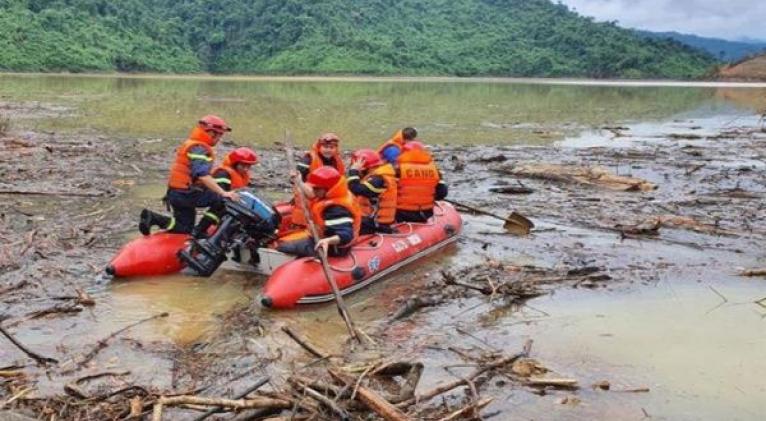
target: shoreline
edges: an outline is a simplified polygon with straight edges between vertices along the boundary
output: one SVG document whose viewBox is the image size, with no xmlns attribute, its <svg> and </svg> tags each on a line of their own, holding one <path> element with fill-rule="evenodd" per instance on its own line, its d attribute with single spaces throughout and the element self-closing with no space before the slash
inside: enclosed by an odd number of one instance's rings
<svg viewBox="0 0 766 421">
<path fill-rule="evenodd" d="M 478 83 L 583 86 L 640 87 L 688 87 L 711 88 L 766 88 L 766 82 L 726 81 L 667 80 L 657 79 L 599 79 L 575 78 L 506 77 L 469 77 L 447 76 L 366 76 L 362 75 L 340 76 L 308 75 L 285 76 L 267 75 L 235 75 L 189 74 L 135 73 L 70 73 L 62 72 L 42 73 L 0 72 L 0 77 L 8 76 L 17 77 L 38 77 L 42 76 L 84 78 L 144 79 L 191 80 L 207 80 L 239 82 L 245 81 L 260 82 L 293 82 L 297 83 L 314 82 L 325 82 L 329 83 L 346 82 L 369 83 Z"/>
</svg>

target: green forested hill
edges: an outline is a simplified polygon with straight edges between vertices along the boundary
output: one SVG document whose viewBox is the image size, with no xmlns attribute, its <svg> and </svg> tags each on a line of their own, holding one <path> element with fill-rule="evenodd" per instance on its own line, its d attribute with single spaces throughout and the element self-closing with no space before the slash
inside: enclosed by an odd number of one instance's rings
<svg viewBox="0 0 766 421">
<path fill-rule="evenodd" d="M 715 65 L 714 57 L 672 41 L 646 39 L 608 23 L 596 23 L 548 0 L 111 0 L 0 0 L 0 69 L 14 71 L 111 71 L 300 74 L 356 74 L 541 76 L 698 78 Z"/>
</svg>

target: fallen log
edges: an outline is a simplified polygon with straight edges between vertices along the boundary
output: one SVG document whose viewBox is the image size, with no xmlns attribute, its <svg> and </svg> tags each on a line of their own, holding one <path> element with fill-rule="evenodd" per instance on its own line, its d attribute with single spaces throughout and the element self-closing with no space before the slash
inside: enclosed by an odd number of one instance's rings
<svg viewBox="0 0 766 421">
<path fill-rule="evenodd" d="M 740 276 L 754 277 L 755 276 L 766 276 L 766 268 L 751 268 L 753 269 L 742 270 L 744 271 L 740 272 Z"/>
<path fill-rule="evenodd" d="M 642 179 L 615 175 L 609 172 L 606 168 L 600 166 L 588 167 L 571 165 L 543 164 L 529 163 L 515 166 L 504 167 L 501 172 L 520 177 L 548 180 L 557 182 L 590 185 L 620 191 L 651 191 L 657 189 L 657 185 Z"/>
<path fill-rule="evenodd" d="M 519 187 L 509 186 L 507 187 L 494 187 L 489 189 L 490 192 L 494 193 L 514 195 L 528 194 L 532 194 L 535 190 L 525 187 Z"/>
<path fill-rule="evenodd" d="M 293 408 L 293 404 L 287 400 L 262 397 L 235 400 L 219 398 L 210 398 L 195 396 L 183 396 L 167 397 L 161 396 L 154 406 L 152 421 L 161 421 L 163 412 L 165 406 L 174 406 L 187 404 L 196 405 L 222 407 L 237 409 L 268 409 L 281 410 Z"/>
<path fill-rule="evenodd" d="M 408 416 L 375 392 L 359 384 L 356 389 L 356 399 L 366 405 L 369 409 L 388 421 L 405 421 L 409 420 Z M 330 369 L 329 372 L 331 376 L 347 386 L 351 386 L 355 384 L 354 379 L 337 371 Z"/>
</svg>

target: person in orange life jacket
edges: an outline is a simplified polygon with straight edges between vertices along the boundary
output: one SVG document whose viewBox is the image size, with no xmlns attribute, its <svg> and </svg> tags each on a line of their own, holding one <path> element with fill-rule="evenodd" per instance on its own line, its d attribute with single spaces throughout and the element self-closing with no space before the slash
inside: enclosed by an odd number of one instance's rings
<svg viewBox="0 0 766 421">
<path fill-rule="evenodd" d="M 212 170 L 212 175 L 217 184 L 225 191 L 230 191 L 240 189 L 248 186 L 250 179 L 250 167 L 258 162 L 258 156 L 252 149 L 245 147 L 241 147 L 234 150 L 227 155 L 221 165 Z M 210 207 L 204 214 L 202 218 L 191 234 L 196 238 L 200 238 L 206 235 L 208 228 L 214 224 L 218 224 L 225 210 L 224 203 L 221 201 Z"/>
<path fill-rule="evenodd" d="M 402 153 L 399 158 L 399 166 L 397 170 L 398 182 L 396 222 L 426 222 L 433 214 L 434 201 L 446 198 L 448 191 L 447 185 L 443 181 L 430 153 L 425 148 L 423 144 L 417 141 L 413 141 L 406 144 L 402 149 Z"/>
<path fill-rule="evenodd" d="M 314 143 L 312 147 L 296 165 L 296 169 L 300 172 L 303 181 L 306 181 L 308 174 L 312 171 L 322 166 L 329 166 L 334 168 L 341 174 L 345 173 L 345 168 L 339 150 L 340 137 L 334 133 L 324 133 Z"/>
<path fill-rule="evenodd" d="M 391 224 L 395 221 L 397 190 L 396 172 L 391 164 L 381 159 L 378 153 L 371 149 L 362 149 L 355 152 L 352 156 L 352 163 L 347 175 L 348 185 L 362 211 L 360 234 L 370 234 L 377 232 L 392 233 Z"/>
<path fill-rule="evenodd" d="M 339 152 L 339 145 L 340 139 L 338 135 L 334 133 L 324 133 L 315 142 L 312 147 L 296 165 L 297 169 L 301 175 L 303 181 L 305 182 L 309 173 L 314 170 L 323 166 L 329 166 L 334 168 L 341 174 L 345 174 L 345 167 Z M 291 220 L 292 224 L 298 226 L 305 226 L 306 222 L 298 202 L 297 194 L 294 199 L 295 207 L 292 213 Z M 307 198 L 312 199 L 311 194 Z"/>
<path fill-rule="evenodd" d="M 328 166 L 322 166 L 308 173 L 307 182 L 301 186 L 306 194 L 310 193 L 313 198 L 309 200 L 309 211 L 313 222 L 321 239 L 315 243 L 309 232 L 305 230 L 296 234 L 290 234 L 280 240 L 277 250 L 286 253 L 302 257 L 315 255 L 315 251 L 321 248 L 331 256 L 341 256 L 347 254 L 351 244 L 358 235 L 361 221 L 361 212 L 351 193 L 348 189 L 346 179 L 335 168 Z M 300 176 L 296 171 L 292 177 Z"/>
<path fill-rule="evenodd" d="M 237 193 L 226 191 L 219 186 L 210 173 L 214 159 L 213 148 L 226 133 L 232 130 L 222 118 L 212 115 L 208 115 L 200 119 L 188 138 L 176 151 L 176 158 L 170 169 L 166 199 L 173 211 L 172 218 L 144 209 L 141 213 L 139 229 L 143 235 L 149 235 L 151 228 L 156 225 L 168 232 L 190 234 L 194 228 L 196 213 L 195 209 L 199 207 L 210 207 L 218 204 L 225 198 L 233 200 L 239 200 Z"/>
<path fill-rule="evenodd" d="M 395 166 L 398 164 L 398 159 L 403 147 L 407 142 L 414 141 L 417 137 L 418 133 L 416 129 L 412 127 L 407 127 L 396 132 L 393 137 L 380 146 L 377 151 L 380 154 L 381 158 Z"/>
</svg>

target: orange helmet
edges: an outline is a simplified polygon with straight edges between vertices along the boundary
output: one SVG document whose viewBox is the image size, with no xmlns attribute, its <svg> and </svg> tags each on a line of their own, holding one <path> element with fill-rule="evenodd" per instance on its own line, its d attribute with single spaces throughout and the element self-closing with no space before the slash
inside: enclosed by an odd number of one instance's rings
<svg viewBox="0 0 766 421">
<path fill-rule="evenodd" d="M 333 144 L 337 146 L 339 143 L 340 139 L 338 135 L 334 133 L 330 132 L 328 133 L 323 134 L 317 139 L 317 143 L 321 145 L 326 144 Z"/>
<path fill-rule="evenodd" d="M 341 175 L 334 167 L 328 166 L 323 166 L 314 170 L 308 175 L 307 182 L 316 187 L 328 190 L 337 184 L 341 180 Z"/>
<path fill-rule="evenodd" d="M 364 160 L 364 169 L 372 168 L 380 165 L 384 163 L 379 154 L 375 150 L 371 149 L 361 149 L 356 151 L 352 155 L 352 160 Z"/>
<path fill-rule="evenodd" d="M 229 153 L 229 159 L 232 166 L 240 163 L 250 165 L 255 165 L 258 161 L 258 157 L 256 153 L 251 149 L 246 147 L 241 147 L 236 149 Z"/>
<path fill-rule="evenodd" d="M 425 145 L 419 141 L 408 141 L 403 147 L 403 151 L 424 150 L 426 150 Z"/>
<path fill-rule="evenodd" d="M 201 128 L 207 131 L 212 131 L 219 134 L 222 134 L 226 132 L 230 132 L 232 130 L 225 121 L 221 118 L 217 116 L 213 115 L 206 115 L 199 120 L 198 123 Z"/>
</svg>

